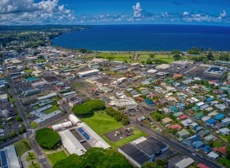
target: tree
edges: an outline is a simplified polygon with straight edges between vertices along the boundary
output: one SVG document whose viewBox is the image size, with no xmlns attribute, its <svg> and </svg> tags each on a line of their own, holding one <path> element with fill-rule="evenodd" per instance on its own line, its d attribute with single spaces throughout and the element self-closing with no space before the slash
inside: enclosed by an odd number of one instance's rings
<svg viewBox="0 0 230 168">
<path fill-rule="evenodd" d="M 132 165 L 126 160 L 124 156 L 123 156 L 118 152 L 114 150 L 110 149 L 96 148 L 91 148 L 86 151 L 86 153 L 81 157 L 80 157 L 76 155 L 71 155 L 67 158 L 58 162 L 54 165 L 54 168 L 66 168 L 64 167 L 73 168 L 75 167 L 80 168 L 132 168 Z"/>
<path fill-rule="evenodd" d="M 181 59 L 182 59 L 181 55 L 177 55 L 179 54 L 173 56 L 173 57 L 175 61 L 177 61 Z"/>
<path fill-rule="evenodd" d="M 37 142 L 42 148 L 50 150 L 52 149 L 56 149 L 60 146 L 61 142 L 61 138 L 59 134 L 51 129 L 47 128 L 43 128 L 41 129 L 36 131 L 36 135 L 35 138 Z"/>
<path fill-rule="evenodd" d="M 153 53 L 151 54 L 149 54 L 150 59 L 151 59 L 155 58 L 155 54 Z"/>
<path fill-rule="evenodd" d="M 104 109 L 105 105 L 105 103 L 101 100 L 94 99 L 96 100 L 91 100 L 86 102 L 83 104 L 74 106 L 72 109 L 73 112 L 78 115 L 83 115 L 93 113 L 95 111 L 101 110 Z"/>
<path fill-rule="evenodd" d="M 22 119 L 19 114 L 18 116 L 17 114 L 16 119 L 18 122 L 22 121 Z"/>
<path fill-rule="evenodd" d="M 177 55 L 184 54 L 179 50 L 174 50 L 170 53 L 173 55 Z"/>
<path fill-rule="evenodd" d="M 83 48 L 79 49 L 79 52 L 84 53 L 88 52 L 87 51 L 87 49 Z"/>
<path fill-rule="evenodd" d="M 114 60 L 114 57 L 113 56 L 109 56 L 107 59 L 110 61 Z"/>
<path fill-rule="evenodd" d="M 40 125 L 36 122 L 34 121 L 30 123 L 31 128 L 35 129 L 36 128 Z"/>
<path fill-rule="evenodd" d="M 157 165 L 157 163 L 155 162 L 144 162 L 144 165 L 143 163 L 142 168 L 163 168 L 165 167 L 161 165 Z"/>
<path fill-rule="evenodd" d="M 230 146 L 229 144 L 226 148 L 226 156 L 229 160 L 230 158 Z"/>
<path fill-rule="evenodd" d="M 152 64 L 152 61 L 149 57 L 146 62 L 146 64 Z"/>
<path fill-rule="evenodd" d="M 214 56 L 212 50 L 210 48 L 207 55 L 207 59 L 210 60 L 214 60 Z"/>
<path fill-rule="evenodd" d="M 194 47 L 191 48 L 191 49 L 187 51 L 189 54 L 199 54 L 199 49 L 198 49 Z"/>
</svg>

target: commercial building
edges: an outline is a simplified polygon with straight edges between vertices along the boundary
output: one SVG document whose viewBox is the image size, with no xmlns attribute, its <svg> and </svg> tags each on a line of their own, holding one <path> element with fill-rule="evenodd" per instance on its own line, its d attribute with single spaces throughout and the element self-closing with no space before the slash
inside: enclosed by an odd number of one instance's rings
<svg viewBox="0 0 230 168">
<path fill-rule="evenodd" d="M 3 103 L 8 102 L 8 95 L 6 94 L 0 94 L 0 103 Z"/>
<path fill-rule="evenodd" d="M 131 162 L 135 165 L 135 166 L 140 168 L 143 163 L 147 161 L 154 161 L 155 157 L 159 156 L 160 155 L 169 149 L 169 146 L 158 140 L 153 137 L 145 138 L 146 137 L 142 137 L 138 139 L 119 148 L 118 147 L 118 151 L 122 154 Z"/>
<path fill-rule="evenodd" d="M 194 162 L 195 161 L 191 158 L 188 158 L 184 159 L 179 162 L 175 164 L 175 168 L 186 168 L 193 164 Z"/>
<path fill-rule="evenodd" d="M 16 153 L 15 148 L 12 144 L 11 146 L 5 147 L 4 149 L 0 150 L 0 157 L 1 167 L 4 168 L 19 168 L 21 167 Z"/>
<path fill-rule="evenodd" d="M 78 75 L 80 77 L 85 77 L 97 74 L 101 71 L 95 69 L 93 70 L 86 71 L 82 72 L 79 72 Z"/>
</svg>

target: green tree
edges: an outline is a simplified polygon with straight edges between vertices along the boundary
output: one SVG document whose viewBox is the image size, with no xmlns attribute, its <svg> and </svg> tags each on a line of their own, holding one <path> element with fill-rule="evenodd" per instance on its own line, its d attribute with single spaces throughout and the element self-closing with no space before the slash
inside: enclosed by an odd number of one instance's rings
<svg viewBox="0 0 230 168">
<path fill-rule="evenodd" d="M 37 142 L 42 148 L 50 150 L 52 149 L 56 149 L 60 146 L 61 142 L 61 138 L 59 134 L 51 129 L 47 128 L 43 128 L 41 129 L 36 131 L 36 135 L 35 138 Z"/>
<path fill-rule="evenodd" d="M 149 58 L 151 59 L 155 58 L 156 55 L 154 53 L 150 53 L 152 54 L 149 54 Z"/>
<path fill-rule="evenodd" d="M 179 54 L 173 56 L 173 57 L 175 61 L 181 60 L 182 59 L 181 55 L 177 55 Z"/>
<path fill-rule="evenodd" d="M 207 56 L 207 59 L 210 60 L 214 60 L 214 56 L 212 50 L 213 49 L 209 49 Z"/>
<path fill-rule="evenodd" d="M 18 116 L 17 114 L 16 119 L 18 122 L 22 121 L 22 119 L 19 114 Z"/>
<path fill-rule="evenodd" d="M 163 168 L 165 167 L 161 165 L 157 165 L 157 163 L 155 162 L 144 162 L 144 165 L 143 163 L 142 168 Z"/>
<path fill-rule="evenodd" d="M 230 146 L 229 144 L 226 148 L 226 156 L 229 160 L 230 158 Z"/>
<path fill-rule="evenodd" d="M 149 57 L 146 62 L 146 64 L 152 64 L 152 61 Z"/>
<path fill-rule="evenodd" d="M 171 53 L 171 55 L 177 55 L 184 54 L 179 50 L 173 50 Z"/>
<path fill-rule="evenodd" d="M 36 122 L 34 121 L 30 123 L 31 128 L 35 129 L 36 128 L 40 125 Z"/>
</svg>

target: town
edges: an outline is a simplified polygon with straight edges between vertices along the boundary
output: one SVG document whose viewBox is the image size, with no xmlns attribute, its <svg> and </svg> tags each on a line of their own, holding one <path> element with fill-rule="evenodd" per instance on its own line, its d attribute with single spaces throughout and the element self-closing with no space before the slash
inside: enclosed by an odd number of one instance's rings
<svg viewBox="0 0 230 168">
<path fill-rule="evenodd" d="M 115 52 L 89 52 L 83 49 L 79 51 L 49 46 L 41 46 L 25 49 L 23 55 L 19 55 L 16 50 L 6 50 L 1 52 L 0 81 L 0 112 L 1 167 L 27 167 L 31 168 L 44 167 L 78 167 L 95 166 L 100 163 L 100 167 L 106 167 L 106 162 L 110 162 L 116 167 L 147 167 L 190 168 L 196 167 L 203 168 L 213 167 L 217 168 L 230 165 L 230 124 L 229 110 L 230 100 L 230 83 L 229 62 L 221 61 L 211 61 L 205 60 L 197 61 L 189 58 L 198 56 L 191 54 L 186 56 L 181 52 L 172 56 L 168 56 L 161 53 Z M 101 162 L 97 163 L 91 157 L 97 158 Z M 164 61 L 157 60 L 160 56 Z M 125 55 L 130 55 L 124 58 L 119 58 Z"/>
</svg>

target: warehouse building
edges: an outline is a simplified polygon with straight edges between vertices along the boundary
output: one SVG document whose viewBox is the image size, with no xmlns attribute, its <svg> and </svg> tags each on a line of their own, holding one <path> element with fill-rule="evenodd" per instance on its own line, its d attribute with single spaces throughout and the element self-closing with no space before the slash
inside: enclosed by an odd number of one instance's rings
<svg viewBox="0 0 230 168">
<path fill-rule="evenodd" d="M 82 72 L 79 72 L 78 75 L 80 77 L 85 77 L 98 74 L 99 72 L 100 71 L 95 69 L 93 70 L 86 71 Z"/>
<path fill-rule="evenodd" d="M 131 162 L 136 166 L 139 168 L 141 168 L 141 166 L 144 162 L 149 161 L 154 161 L 155 157 L 159 156 L 161 154 L 169 149 L 169 146 L 158 140 L 153 137 L 145 138 L 146 137 L 142 137 L 138 139 L 119 148 L 118 147 L 118 151 L 122 154 Z"/>
<path fill-rule="evenodd" d="M 16 153 L 15 148 L 12 144 L 11 146 L 5 147 L 4 149 L 0 150 L 0 157 L 1 167 L 4 168 L 19 168 L 21 167 Z"/>
</svg>

